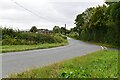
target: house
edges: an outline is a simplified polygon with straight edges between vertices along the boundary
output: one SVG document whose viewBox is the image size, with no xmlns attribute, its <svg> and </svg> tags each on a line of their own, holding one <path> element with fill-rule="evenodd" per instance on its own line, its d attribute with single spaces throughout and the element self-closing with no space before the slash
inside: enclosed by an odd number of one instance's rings
<svg viewBox="0 0 120 80">
<path fill-rule="evenodd" d="M 51 34 L 53 32 L 47 29 L 38 29 L 38 33 L 45 34 Z"/>
</svg>

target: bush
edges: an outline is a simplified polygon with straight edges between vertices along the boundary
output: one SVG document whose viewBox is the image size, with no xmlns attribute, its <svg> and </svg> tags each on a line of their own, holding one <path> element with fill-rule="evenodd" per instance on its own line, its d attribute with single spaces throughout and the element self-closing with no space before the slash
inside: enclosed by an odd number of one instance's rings
<svg viewBox="0 0 120 80">
<path fill-rule="evenodd" d="M 43 34 L 35 33 L 25 32 L 15 31 L 12 29 L 5 28 L 1 30 L 3 31 L 3 32 L 2 36 L 3 34 L 2 41 L 2 45 L 30 45 L 37 44 L 52 43 L 61 43 L 65 41 L 65 39 L 68 39 L 66 37 L 59 34 L 55 35 L 51 34 Z M 7 33 L 8 30 L 9 33 Z"/>
<path fill-rule="evenodd" d="M 79 34 L 76 32 L 72 32 L 68 34 L 68 36 L 75 39 L 79 39 Z"/>
<path fill-rule="evenodd" d="M 119 37 L 120 31 L 120 2 L 115 2 L 117 3 L 114 3 L 108 6 L 104 5 L 103 6 L 93 7 L 93 8 L 91 7 L 85 10 L 82 14 L 78 14 L 76 17 L 75 21 L 76 27 L 72 28 L 76 30 L 74 31 L 80 34 L 80 36 L 79 34 L 80 39 L 86 41 L 90 41 L 102 43 L 107 43 L 114 46 L 119 46 L 120 44 L 120 35 Z"/>
<path fill-rule="evenodd" d="M 9 39 L 3 39 L 2 41 L 2 45 L 12 45 L 11 41 L 12 43 L 12 39 L 8 38 Z"/>
</svg>

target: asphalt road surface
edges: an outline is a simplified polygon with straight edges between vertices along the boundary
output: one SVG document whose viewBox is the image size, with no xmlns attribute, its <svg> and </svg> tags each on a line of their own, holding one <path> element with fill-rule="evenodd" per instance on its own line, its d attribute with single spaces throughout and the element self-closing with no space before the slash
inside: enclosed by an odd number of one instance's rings
<svg viewBox="0 0 120 80">
<path fill-rule="evenodd" d="M 60 61 L 71 58 L 84 55 L 89 53 L 94 52 L 101 49 L 101 47 L 99 46 L 94 45 L 79 41 L 80 40 L 74 40 L 70 38 L 68 38 L 69 44 L 66 46 L 59 47 L 55 48 L 46 49 L 32 50 L 28 51 L 16 52 L 11 52 L 0 55 L 2 56 L 2 77 L 4 78 L 8 76 L 8 75 L 12 73 L 16 73 L 27 70 L 31 68 L 39 67 L 54 63 Z"/>
</svg>

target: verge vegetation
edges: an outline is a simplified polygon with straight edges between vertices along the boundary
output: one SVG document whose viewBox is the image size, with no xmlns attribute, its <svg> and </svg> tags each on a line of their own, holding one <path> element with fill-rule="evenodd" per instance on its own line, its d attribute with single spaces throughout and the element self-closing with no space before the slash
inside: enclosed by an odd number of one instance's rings
<svg viewBox="0 0 120 80">
<path fill-rule="evenodd" d="M 47 43 L 43 44 L 31 45 L 6 45 L 2 46 L 2 53 L 11 52 L 25 51 L 29 50 L 42 49 L 51 48 L 61 46 L 63 46 L 67 45 L 67 40 L 66 42 L 58 43 L 53 43 L 49 44 Z"/>
<path fill-rule="evenodd" d="M 105 50 L 101 50 L 103 51 L 99 51 L 89 54 L 79 57 L 78 57 L 71 59 L 70 59 L 57 63 L 47 66 L 40 68 L 35 69 L 31 69 L 27 71 L 15 74 L 12 74 L 8 77 L 13 78 L 117 78 L 118 76 L 118 52 L 117 50 L 113 51 Z"/>
<path fill-rule="evenodd" d="M 73 38 L 79 39 L 84 41 L 88 41 L 98 43 L 102 43 L 112 45 L 118 47 L 120 44 L 120 35 L 119 37 L 120 31 L 120 26 L 119 28 L 120 22 L 120 2 L 115 2 L 111 3 L 107 2 L 106 1 L 107 5 L 105 5 L 94 7 L 87 8 L 83 13 L 77 15 L 75 21 L 76 27 L 72 28 L 70 34 L 67 35 L 70 36 Z"/>
<path fill-rule="evenodd" d="M 27 50 L 36 49 L 49 48 L 53 47 L 62 46 L 67 44 L 67 37 L 64 36 L 60 34 L 51 34 L 53 33 L 49 34 L 43 34 L 31 32 L 23 32 L 18 30 L 14 30 L 9 28 L 1 28 L 2 30 L 2 40 L 0 40 L 1 43 L 2 41 L 2 52 L 11 52 L 18 51 Z"/>
</svg>

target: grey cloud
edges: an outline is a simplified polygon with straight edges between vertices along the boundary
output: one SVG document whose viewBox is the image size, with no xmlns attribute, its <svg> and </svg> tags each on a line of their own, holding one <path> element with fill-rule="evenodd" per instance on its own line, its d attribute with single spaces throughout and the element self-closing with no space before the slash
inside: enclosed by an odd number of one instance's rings
<svg viewBox="0 0 120 80">
<path fill-rule="evenodd" d="M 74 20 L 77 14 L 82 13 L 85 9 L 89 7 L 98 5 L 99 4 L 103 4 L 103 2 L 99 3 L 101 2 L 96 3 L 98 2 L 90 2 L 92 3 L 84 2 L 47 2 L 42 4 L 40 1 L 42 0 L 13 0 L 19 3 L 24 7 L 27 9 L 24 9 L 21 7 L 17 5 L 13 2 L 10 0 L 2 0 L 4 1 L 0 1 L 0 18 L 1 24 L 7 24 L 7 23 L 15 27 L 16 25 L 29 26 L 27 27 L 23 27 L 23 29 L 26 28 L 30 28 L 32 24 L 33 25 L 39 25 L 46 26 L 46 28 L 51 29 L 55 25 L 62 25 L 66 24 L 71 27 L 72 26 L 74 26 Z M 29 11 L 25 10 L 28 9 Z M 21 26 L 20 28 L 22 28 Z M 32 12 L 34 13 L 31 13 Z"/>
</svg>

